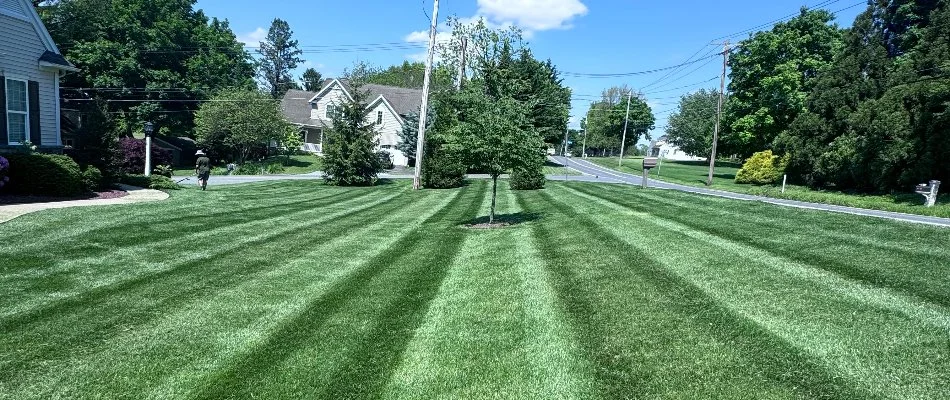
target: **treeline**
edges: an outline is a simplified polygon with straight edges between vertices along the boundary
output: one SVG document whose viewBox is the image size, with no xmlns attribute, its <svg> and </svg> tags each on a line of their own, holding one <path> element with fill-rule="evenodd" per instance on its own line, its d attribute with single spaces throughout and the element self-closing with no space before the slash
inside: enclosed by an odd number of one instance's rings
<svg viewBox="0 0 950 400">
<path fill-rule="evenodd" d="M 787 156 L 789 177 L 811 186 L 864 191 L 907 191 L 915 184 L 933 179 L 950 180 L 950 11 L 947 0 L 890 1 L 873 0 L 849 29 L 839 29 L 829 11 L 803 9 L 799 16 L 739 43 L 730 56 L 730 81 L 723 119 L 720 153 L 745 158 L 758 151 L 771 150 L 779 156 Z M 670 139 L 696 155 L 708 155 L 716 92 L 699 92 L 683 97 L 679 111 L 670 117 Z"/>
</svg>

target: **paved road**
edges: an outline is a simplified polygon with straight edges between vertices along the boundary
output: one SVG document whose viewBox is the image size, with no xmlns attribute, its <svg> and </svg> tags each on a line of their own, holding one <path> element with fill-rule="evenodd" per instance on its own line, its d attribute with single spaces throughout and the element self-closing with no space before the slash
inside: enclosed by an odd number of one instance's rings
<svg viewBox="0 0 950 400">
<path fill-rule="evenodd" d="M 681 191 L 705 195 L 748 201 L 759 201 L 767 203 L 790 207 L 819 210 L 889 219 L 913 223 L 927 224 L 945 227 L 950 227 L 950 219 L 892 212 L 871 210 L 849 207 L 771 198 L 681 185 L 649 179 L 648 183 L 650 187 Z M 582 159 L 557 157 L 550 157 L 554 161 L 572 168 L 585 174 L 601 178 L 601 182 L 607 182 L 611 180 L 626 184 L 641 185 L 642 177 L 611 170 Z"/>
</svg>

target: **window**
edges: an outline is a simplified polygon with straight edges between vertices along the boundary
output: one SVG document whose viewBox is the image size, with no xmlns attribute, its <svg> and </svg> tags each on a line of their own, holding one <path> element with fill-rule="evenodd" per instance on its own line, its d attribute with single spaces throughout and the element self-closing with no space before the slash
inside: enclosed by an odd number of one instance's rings
<svg viewBox="0 0 950 400">
<path fill-rule="evenodd" d="M 21 144 L 29 139 L 28 100 L 27 81 L 6 78 L 6 104 L 8 141 L 8 145 Z"/>
<path fill-rule="evenodd" d="M 376 125 L 382 125 L 383 119 L 383 112 L 381 111 L 377 111 Z"/>
<path fill-rule="evenodd" d="M 326 117 L 329 118 L 333 118 L 336 112 L 336 106 L 332 104 L 328 104 L 326 107 Z"/>
</svg>

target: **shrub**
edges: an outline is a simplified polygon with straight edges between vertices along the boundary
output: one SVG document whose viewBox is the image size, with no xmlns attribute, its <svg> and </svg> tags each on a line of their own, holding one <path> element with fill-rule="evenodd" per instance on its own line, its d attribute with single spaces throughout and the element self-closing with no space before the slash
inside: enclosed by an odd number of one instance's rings
<svg viewBox="0 0 950 400">
<path fill-rule="evenodd" d="M 138 174 L 143 172 L 145 167 L 145 158 L 146 150 L 145 141 L 126 137 L 120 140 L 120 146 L 122 154 L 122 170 L 128 174 Z M 151 159 L 153 168 L 159 165 L 170 165 L 172 161 L 172 155 L 170 151 L 152 145 L 152 157 Z"/>
<path fill-rule="evenodd" d="M 9 168 L 9 161 L 1 155 L 0 158 L 0 190 L 4 187 L 9 180 L 9 178 L 7 175 Z"/>
<path fill-rule="evenodd" d="M 127 174 L 122 177 L 121 182 L 124 184 L 137 187 L 161 190 L 177 190 L 181 188 L 180 186 L 169 178 L 161 175 L 152 175 L 148 177 L 138 174 Z"/>
<path fill-rule="evenodd" d="M 768 150 L 756 153 L 746 161 L 741 169 L 736 173 L 735 183 L 762 185 L 776 183 L 782 176 L 789 161 L 789 156 L 782 157 L 774 156 L 771 150 Z"/>
<path fill-rule="evenodd" d="M 436 142 L 431 142 L 426 144 L 426 155 L 423 160 L 422 181 L 422 185 L 427 188 L 441 189 L 461 187 L 464 183 L 465 176 L 467 168 L 461 160 L 460 155 L 456 154 L 445 148 Z"/>
<path fill-rule="evenodd" d="M 174 171 L 171 165 L 158 165 L 158 166 L 154 168 L 154 173 L 158 175 L 164 176 L 170 178 L 173 176 Z"/>
<path fill-rule="evenodd" d="M 82 173 L 83 185 L 87 191 L 96 191 L 100 189 L 104 186 L 103 183 L 104 181 L 102 172 L 96 167 L 89 165 Z"/>
<path fill-rule="evenodd" d="M 512 172 L 510 179 L 510 185 L 513 190 L 532 190 L 543 189 L 546 181 L 543 171 L 539 168 L 523 169 L 519 168 Z"/>
<path fill-rule="evenodd" d="M 285 172 L 286 170 L 284 166 L 280 163 L 270 163 L 272 164 L 268 164 L 266 168 L 267 174 L 281 174 Z"/>
<path fill-rule="evenodd" d="M 235 170 L 234 174 L 239 175 L 261 175 L 262 171 L 261 165 L 257 163 L 248 162 L 240 165 Z"/>
<path fill-rule="evenodd" d="M 8 172 L 9 180 L 7 189 L 13 194 L 48 196 L 75 196 L 84 193 L 83 177 L 79 166 L 73 159 L 63 155 L 41 154 L 20 154 L 10 154 L 7 158 L 9 162 Z"/>
</svg>

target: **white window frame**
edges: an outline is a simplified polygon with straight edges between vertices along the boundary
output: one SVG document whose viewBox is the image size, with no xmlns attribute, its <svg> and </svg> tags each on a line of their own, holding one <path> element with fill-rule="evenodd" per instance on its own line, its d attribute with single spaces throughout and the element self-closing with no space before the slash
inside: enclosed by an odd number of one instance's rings
<svg viewBox="0 0 950 400">
<path fill-rule="evenodd" d="M 25 90 L 26 110 L 25 112 L 10 110 L 10 97 L 4 92 L 5 98 L 4 111 L 6 118 L 7 145 L 20 145 L 24 142 L 13 142 L 10 136 L 11 121 L 9 117 L 11 113 L 24 115 L 25 120 L 24 139 L 25 141 L 29 141 L 31 134 L 30 117 L 29 80 L 13 76 L 4 76 L 5 82 L 4 90 L 7 91 L 9 87 L 9 82 L 12 81 L 23 82 Z"/>
<path fill-rule="evenodd" d="M 326 109 L 326 113 L 325 114 L 327 119 L 332 119 L 336 108 L 336 105 L 332 104 L 328 104 L 325 108 Z"/>
</svg>

